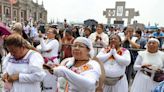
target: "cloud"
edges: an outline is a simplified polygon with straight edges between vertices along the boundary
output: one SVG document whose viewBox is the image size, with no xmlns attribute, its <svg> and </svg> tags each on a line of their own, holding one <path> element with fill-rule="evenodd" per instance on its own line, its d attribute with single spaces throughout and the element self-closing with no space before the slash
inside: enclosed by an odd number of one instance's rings
<svg viewBox="0 0 164 92">
<path fill-rule="evenodd" d="M 87 19 L 91 18 L 96 20 L 100 22 L 101 23 L 106 23 L 107 21 L 107 19 L 103 15 L 103 11 L 107 9 L 105 8 L 115 8 L 115 4 L 116 0 L 43 0 L 45 8 L 48 10 L 48 20 L 54 19 L 56 21 L 63 21 L 65 17 L 68 21 L 82 22 Z M 163 6 L 164 0 L 125 0 L 126 2 L 126 8 L 135 8 L 136 12 L 138 10 L 140 13 L 140 15 L 141 16 L 133 18 L 139 22 L 146 24 L 149 22 L 153 25 L 154 23 L 158 23 L 161 25 L 159 26 L 164 25 L 164 21 L 163 23 L 164 18 L 162 12 L 164 11 L 164 7 Z M 42 0 L 39 0 L 40 4 Z"/>
</svg>

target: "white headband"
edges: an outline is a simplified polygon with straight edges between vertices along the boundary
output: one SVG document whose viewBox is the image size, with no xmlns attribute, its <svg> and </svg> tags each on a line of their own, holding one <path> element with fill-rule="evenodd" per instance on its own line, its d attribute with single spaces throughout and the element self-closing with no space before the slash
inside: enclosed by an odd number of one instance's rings
<svg viewBox="0 0 164 92">
<path fill-rule="evenodd" d="M 148 44 L 150 42 L 158 42 L 156 43 L 160 44 L 159 40 L 155 38 L 151 38 L 148 40 Z"/>
<path fill-rule="evenodd" d="M 91 41 L 88 41 L 90 40 L 84 37 L 77 37 L 74 41 L 74 43 L 79 42 L 85 44 L 91 51 L 91 43 L 92 45 Z"/>
</svg>

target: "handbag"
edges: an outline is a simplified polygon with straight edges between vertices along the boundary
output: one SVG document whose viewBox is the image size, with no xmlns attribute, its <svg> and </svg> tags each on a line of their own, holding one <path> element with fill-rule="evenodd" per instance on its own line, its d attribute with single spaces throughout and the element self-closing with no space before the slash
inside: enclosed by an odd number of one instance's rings
<svg viewBox="0 0 164 92">
<path fill-rule="evenodd" d="M 161 82 L 164 81 L 164 69 L 163 71 L 164 67 L 164 63 L 163 61 L 163 65 L 162 69 L 159 69 L 159 70 L 155 72 L 153 79 L 153 80 L 157 82 Z"/>
<path fill-rule="evenodd" d="M 161 71 L 156 71 L 154 75 L 153 80 L 157 82 L 160 82 L 164 80 L 164 71 L 160 70 Z"/>
<path fill-rule="evenodd" d="M 123 76 L 123 75 L 119 77 L 106 77 L 105 80 L 105 84 L 111 86 L 115 85 Z"/>
</svg>

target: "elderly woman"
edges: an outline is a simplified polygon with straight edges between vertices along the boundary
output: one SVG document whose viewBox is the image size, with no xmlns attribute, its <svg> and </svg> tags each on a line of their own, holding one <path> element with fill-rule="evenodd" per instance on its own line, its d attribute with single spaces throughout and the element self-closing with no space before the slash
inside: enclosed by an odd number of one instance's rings
<svg viewBox="0 0 164 92">
<path fill-rule="evenodd" d="M 41 92 L 40 83 L 43 79 L 45 75 L 45 73 L 43 70 L 42 66 L 44 62 L 44 61 L 41 55 L 37 52 L 33 50 L 31 50 L 29 45 L 25 39 L 23 39 L 21 35 L 15 33 L 13 34 L 12 34 L 6 38 L 4 43 L 9 53 L 5 58 L 3 62 L 3 74 L 2 78 L 5 83 L 4 92 Z"/>
<path fill-rule="evenodd" d="M 111 35 L 109 42 L 110 42 L 109 46 L 107 48 L 103 48 L 99 53 L 97 56 L 97 58 L 104 63 L 104 65 L 106 76 L 104 90 L 104 92 L 128 92 L 128 86 L 127 79 L 125 73 L 126 65 L 127 67 L 130 63 L 130 59 L 131 60 L 129 51 L 126 49 L 121 47 L 121 38 L 117 35 Z"/>
<path fill-rule="evenodd" d="M 148 41 L 147 46 L 147 50 L 143 51 L 140 51 L 138 56 L 135 62 L 134 67 L 135 70 L 139 70 L 138 71 L 135 77 L 134 81 L 132 85 L 131 90 L 130 92 L 152 92 L 150 91 L 156 87 L 159 83 L 154 81 L 153 80 L 153 76 L 155 71 L 163 70 L 164 68 L 164 52 L 162 52 L 158 50 L 159 42 L 158 40 L 154 38 L 150 38 Z"/>
<path fill-rule="evenodd" d="M 59 47 L 59 43 L 56 37 L 57 33 L 55 29 L 53 28 L 49 28 L 46 33 L 48 39 L 46 40 L 44 40 L 42 35 L 40 33 L 40 43 L 42 43 L 38 46 L 37 47 L 37 48 L 41 53 L 44 58 L 45 62 L 45 64 L 46 64 L 50 66 L 54 65 L 55 64 L 59 64 L 58 55 Z M 57 90 L 57 77 L 56 77 L 51 74 L 46 70 L 47 75 L 46 76 L 43 81 L 43 92 L 56 92 Z"/>
<path fill-rule="evenodd" d="M 68 86 L 65 87 L 68 87 L 68 92 L 95 92 L 96 87 L 96 83 L 100 80 L 99 79 L 101 72 L 100 67 L 98 62 L 97 64 L 97 61 L 91 59 L 89 53 L 91 47 L 89 46 L 91 45 L 89 40 L 87 38 L 83 37 L 79 37 L 75 39 L 73 44 L 72 47 L 72 53 L 73 57 L 67 58 L 63 60 L 62 65 L 66 65 L 64 66 L 55 67 L 53 70 L 54 70 L 54 75 L 60 77 L 64 77 L 67 81 L 68 79 Z"/>
</svg>

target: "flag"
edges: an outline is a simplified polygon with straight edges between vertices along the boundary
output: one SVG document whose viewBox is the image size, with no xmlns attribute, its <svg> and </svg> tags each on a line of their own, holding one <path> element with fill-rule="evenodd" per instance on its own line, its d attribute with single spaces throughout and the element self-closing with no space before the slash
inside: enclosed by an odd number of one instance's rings
<svg viewBox="0 0 164 92">
<path fill-rule="evenodd" d="M 12 4 L 14 4 L 18 1 L 16 0 L 10 0 L 8 1 Z"/>
</svg>

